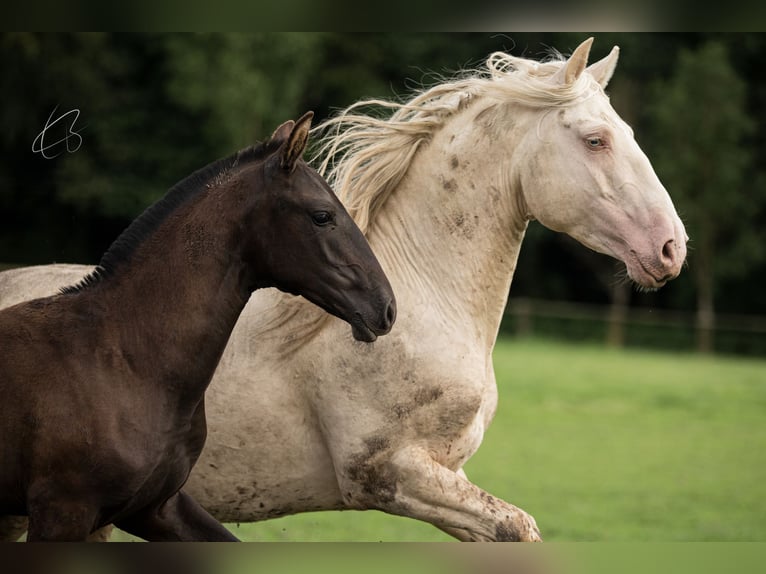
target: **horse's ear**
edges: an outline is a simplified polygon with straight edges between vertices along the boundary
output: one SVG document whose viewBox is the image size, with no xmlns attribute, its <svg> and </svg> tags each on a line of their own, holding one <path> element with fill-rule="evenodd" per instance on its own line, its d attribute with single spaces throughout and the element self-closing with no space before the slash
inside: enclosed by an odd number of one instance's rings
<svg viewBox="0 0 766 574">
<path fill-rule="evenodd" d="M 287 139 L 293 128 L 296 123 L 292 120 L 288 120 L 275 129 L 275 130 L 271 136 L 270 140 L 275 141 L 279 140 L 282 141 Z"/>
<path fill-rule="evenodd" d="M 572 85 L 582 74 L 586 68 L 590 49 L 594 39 L 590 37 L 578 46 L 564 65 L 552 77 L 552 82 L 565 85 Z"/>
<path fill-rule="evenodd" d="M 302 156 L 307 145 L 313 112 L 309 111 L 300 118 L 295 124 L 282 147 L 280 165 L 288 171 L 292 171 L 298 161 Z"/>
<path fill-rule="evenodd" d="M 609 55 L 595 63 L 587 67 L 587 71 L 591 74 L 602 87 L 605 88 L 610 80 L 616 67 L 619 55 L 619 46 L 614 46 Z"/>
</svg>

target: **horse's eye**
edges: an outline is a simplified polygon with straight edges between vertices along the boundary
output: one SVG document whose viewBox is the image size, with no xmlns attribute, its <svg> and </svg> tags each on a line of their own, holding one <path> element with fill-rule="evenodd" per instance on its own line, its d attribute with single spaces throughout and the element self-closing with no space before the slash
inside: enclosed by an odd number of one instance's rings
<svg viewBox="0 0 766 574">
<path fill-rule="evenodd" d="M 312 214 L 312 219 L 315 224 L 319 226 L 323 226 L 330 223 L 334 220 L 332 213 L 325 211 L 317 211 Z"/>
<path fill-rule="evenodd" d="M 601 137 L 590 137 L 586 138 L 586 142 L 589 147 L 592 148 L 596 148 L 603 147 L 604 143 Z"/>
</svg>

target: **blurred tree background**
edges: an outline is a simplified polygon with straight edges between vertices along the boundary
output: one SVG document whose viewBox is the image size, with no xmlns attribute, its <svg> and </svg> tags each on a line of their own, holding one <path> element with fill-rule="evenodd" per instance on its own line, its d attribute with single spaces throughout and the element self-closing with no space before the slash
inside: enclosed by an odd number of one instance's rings
<svg viewBox="0 0 766 574">
<path fill-rule="evenodd" d="M 539 60 L 555 49 L 567 55 L 589 34 L 583 33 L 440 33 L 78 34 L 5 33 L 0 38 L 2 108 L 0 114 L 0 265 L 70 262 L 94 263 L 125 226 L 176 181 L 209 162 L 268 136 L 279 123 L 313 109 L 318 120 L 364 97 L 399 98 L 461 70 L 481 65 L 488 54 L 498 49 Z M 621 47 L 620 62 L 608 91 L 616 110 L 635 129 L 636 137 L 668 189 L 692 239 L 687 268 L 681 277 L 655 293 L 639 293 L 617 279 L 619 266 L 609 258 L 594 254 L 565 237 L 533 224 L 527 234 L 511 294 L 512 299 L 531 298 L 611 305 L 617 319 L 625 309 L 672 310 L 696 313 L 698 324 L 712 333 L 716 314 L 766 315 L 766 130 L 763 125 L 766 106 L 766 80 L 760 70 L 766 53 L 766 38 L 760 34 L 688 33 L 682 34 L 597 33 L 591 60 L 604 57 L 615 43 Z M 82 148 L 49 160 L 32 151 L 32 144 L 55 107 L 61 113 L 78 108 Z M 766 332 L 758 329 L 723 350 L 766 354 Z M 717 349 L 713 336 L 697 339 L 698 349 Z M 620 345 L 627 338 L 619 328 L 608 336 Z M 746 344 L 760 336 L 762 344 Z"/>
</svg>

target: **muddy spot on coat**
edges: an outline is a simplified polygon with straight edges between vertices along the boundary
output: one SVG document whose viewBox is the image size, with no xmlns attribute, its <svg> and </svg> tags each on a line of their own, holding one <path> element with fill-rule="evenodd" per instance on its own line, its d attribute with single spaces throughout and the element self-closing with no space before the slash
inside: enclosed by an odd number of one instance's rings
<svg viewBox="0 0 766 574">
<path fill-rule="evenodd" d="M 376 436 L 365 438 L 365 451 L 352 457 L 345 469 L 348 477 L 354 482 L 360 486 L 363 494 L 370 496 L 373 501 L 388 502 L 394 500 L 396 489 L 396 477 L 387 459 L 386 452 L 390 444 L 387 438 Z"/>
<path fill-rule="evenodd" d="M 455 211 L 450 214 L 450 219 L 447 223 L 449 233 L 452 235 L 461 235 L 465 237 L 469 240 L 473 239 L 478 219 L 479 218 L 472 218 L 461 211 Z"/>
<path fill-rule="evenodd" d="M 370 457 L 385 449 L 389 446 L 390 443 L 389 440 L 384 437 L 370 437 L 365 440 L 365 445 L 367 448 L 367 452 Z"/>
<path fill-rule="evenodd" d="M 442 388 L 437 386 L 429 386 L 427 387 L 420 387 L 413 393 L 411 398 L 407 401 L 395 404 L 392 408 L 392 410 L 397 419 L 402 419 L 408 417 L 414 411 L 434 403 L 442 396 L 444 392 Z"/>
<path fill-rule="evenodd" d="M 454 193 L 457 191 L 458 187 L 457 181 L 454 179 L 451 179 L 447 180 L 443 180 L 442 183 L 443 188 L 449 193 Z"/>
<path fill-rule="evenodd" d="M 496 541 L 520 541 L 520 538 L 513 528 L 508 525 L 500 523 L 496 526 L 496 530 L 495 537 Z"/>
<path fill-rule="evenodd" d="M 414 392 L 413 401 L 417 406 L 425 406 L 438 400 L 444 393 L 443 389 L 437 386 L 431 387 L 423 387 Z"/>
</svg>

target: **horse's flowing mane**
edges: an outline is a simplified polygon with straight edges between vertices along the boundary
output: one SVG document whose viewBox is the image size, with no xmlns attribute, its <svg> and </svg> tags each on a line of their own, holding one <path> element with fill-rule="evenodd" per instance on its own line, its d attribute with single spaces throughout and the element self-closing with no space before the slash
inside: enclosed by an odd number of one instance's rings
<svg viewBox="0 0 766 574">
<path fill-rule="evenodd" d="M 76 284 L 62 288 L 61 293 L 76 293 L 101 282 L 130 260 L 137 247 L 158 228 L 163 221 L 177 209 L 204 191 L 224 181 L 226 175 L 236 169 L 260 159 L 277 149 L 270 140 L 239 151 L 227 157 L 218 160 L 194 172 L 170 188 L 162 198 L 150 206 L 131 223 L 118 237 L 103 255 L 99 263 L 93 271 Z"/>
<path fill-rule="evenodd" d="M 479 97 L 484 97 L 495 106 L 513 104 L 537 108 L 566 107 L 599 90 L 598 84 L 586 73 L 571 85 L 555 84 L 549 80 L 566 62 L 558 53 L 543 62 L 517 57 L 501 52 L 495 52 L 486 59 L 486 69 L 469 70 L 452 80 L 445 81 L 418 93 L 404 103 L 375 99 L 354 103 L 334 117 L 316 126 L 313 131 L 325 134 L 317 145 L 313 160 L 363 232 L 367 231 L 375 215 L 401 181 L 418 149 L 429 142 L 433 134 L 454 114 Z"/>
<path fill-rule="evenodd" d="M 465 70 L 453 79 L 441 78 L 438 84 L 414 94 L 404 103 L 374 99 L 357 102 L 314 128 L 312 133 L 321 137 L 313 146 L 312 163 L 327 180 L 361 230 L 366 233 L 374 218 L 406 173 L 419 148 L 427 144 L 438 130 L 458 112 L 480 97 L 487 99 L 490 107 L 521 105 L 543 109 L 571 105 L 599 90 L 601 86 L 588 74 L 583 74 L 573 85 L 557 85 L 549 80 L 563 65 L 566 59 L 554 52 L 547 61 L 540 62 L 496 52 L 487 57 L 485 69 Z M 288 353 L 304 344 L 317 334 L 330 316 L 302 298 L 280 293 L 275 304 L 259 310 L 262 326 L 258 335 L 263 336 L 268 332 L 278 333 L 283 340 L 282 351 Z"/>
<path fill-rule="evenodd" d="M 542 109 L 571 105 L 601 88 L 588 74 L 584 74 L 572 85 L 556 85 L 549 80 L 566 62 L 559 54 L 553 54 L 548 61 L 540 62 L 496 52 L 487 57 L 486 69 L 467 70 L 451 80 L 444 80 L 430 88 L 417 92 L 407 101 L 403 103 L 374 99 L 357 102 L 313 129 L 312 134 L 325 134 L 314 145 L 313 164 L 328 181 L 362 231 L 366 233 L 375 216 L 406 173 L 418 149 L 429 142 L 432 136 L 455 114 L 480 97 L 488 98 L 490 106 L 521 105 Z M 281 340 L 281 352 L 290 353 L 312 339 L 331 316 L 302 297 L 276 292 L 273 300 L 267 307 L 259 308 L 259 336 L 263 337 L 270 333 L 278 333 Z"/>
</svg>

